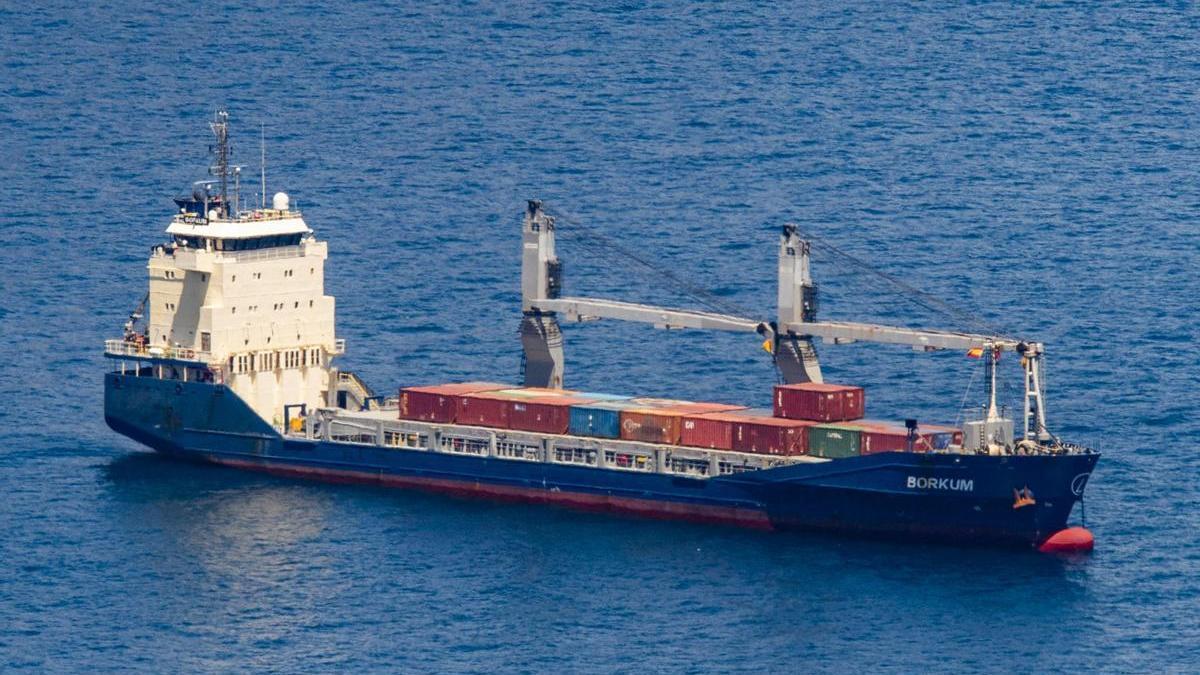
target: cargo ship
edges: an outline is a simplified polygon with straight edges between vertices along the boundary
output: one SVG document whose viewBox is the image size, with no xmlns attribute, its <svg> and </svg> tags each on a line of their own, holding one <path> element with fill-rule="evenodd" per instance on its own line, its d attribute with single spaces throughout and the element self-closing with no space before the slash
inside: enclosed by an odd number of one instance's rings
<svg viewBox="0 0 1200 675">
<path fill-rule="evenodd" d="M 328 250 L 284 192 L 274 194 L 268 207 L 265 174 L 257 206 L 242 203 L 239 168 L 230 164 L 228 116 L 221 111 L 209 125 L 216 137 L 212 180 L 199 182 L 166 226 L 167 242 L 153 247 L 148 262 L 149 292 L 125 324 L 122 337 L 105 341 L 104 353 L 114 364 L 105 377 L 105 420 L 113 430 L 168 456 L 287 476 L 424 490 L 647 517 L 728 524 L 777 531 L 826 531 L 881 538 L 1024 547 L 1047 551 L 1091 550 L 1094 538 L 1086 529 L 1068 524 L 1100 453 L 1059 439 L 1045 426 L 1042 343 L 984 332 L 973 333 L 818 320 L 808 241 L 790 224 L 781 229 L 778 253 L 778 309 L 768 322 L 732 314 L 563 295 L 563 266 L 555 252 L 556 220 L 539 201 L 528 201 L 522 221 L 522 383 L 416 383 L 378 395 L 360 377 L 335 365 L 346 347 L 335 331 L 335 299 L 323 289 Z M 565 389 L 562 324 L 600 319 L 642 322 L 662 328 L 745 332 L 769 352 L 779 375 L 771 409 Z M 857 341 L 910 346 L 918 351 L 957 350 L 978 358 L 986 387 L 977 418 L 954 426 L 866 420 L 866 390 L 823 381 L 816 341 L 834 345 Z M 1022 434 L 997 402 L 997 365 L 1003 353 L 1015 353 L 1024 371 Z"/>
</svg>

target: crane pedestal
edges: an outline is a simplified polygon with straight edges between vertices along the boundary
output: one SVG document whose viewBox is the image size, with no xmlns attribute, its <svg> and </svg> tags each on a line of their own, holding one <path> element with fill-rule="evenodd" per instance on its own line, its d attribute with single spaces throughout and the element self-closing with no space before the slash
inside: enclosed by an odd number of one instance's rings
<svg viewBox="0 0 1200 675">
<path fill-rule="evenodd" d="M 520 326 L 520 333 L 524 354 L 524 386 L 558 389 L 563 387 L 564 358 L 562 333 L 556 316 L 550 313 L 526 312 Z"/>
</svg>

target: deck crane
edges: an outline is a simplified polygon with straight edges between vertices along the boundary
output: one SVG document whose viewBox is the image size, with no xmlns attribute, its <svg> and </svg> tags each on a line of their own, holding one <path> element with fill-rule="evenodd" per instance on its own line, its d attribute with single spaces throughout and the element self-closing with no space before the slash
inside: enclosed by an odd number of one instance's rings
<svg viewBox="0 0 1200 675">
<path fill-rule="evenodd" d="M 866 342 L 909 346 L 918 351 L 957 350 L 983 352 L 988 410 L 982 421 L 967 423 L 966 433 L 980 446 L 1012 444 L 1012 421 L 1002 417 L 997 404 L 996 371 L 1001 352 L 1011 351 L 1020 355 L 1025 372 L 1024 441 L 1045 444 L 1054 440 L 1046 426 L 1042 392 L 1042 344 L 1004 336 L 848 322 L 816 320 L 816 288 L 810 274 L 811 243 L 801 238 L 795 225 L 784 225 L 780 234 L 777 317 L 774 321 L 766 322 L 732 315 L 688 309 L 669 308 L 605 299 L 562 296 L 562 265 L 555 253 L 555 218 L 544 211 L 541 201 L 529 200 L 523 223 L 521 336 L 524 352 L 526 386 L 557 388 L 563 387 L 564 355 L 559 316 L 575 322 L 610 319 L 653 324 L 657 328 L 717 330 L 757 333 L 773 343 L 772 355 L 785 383 L 823 382 L 813 338 L 820 338 L 827 344 Z"/>
</svg>

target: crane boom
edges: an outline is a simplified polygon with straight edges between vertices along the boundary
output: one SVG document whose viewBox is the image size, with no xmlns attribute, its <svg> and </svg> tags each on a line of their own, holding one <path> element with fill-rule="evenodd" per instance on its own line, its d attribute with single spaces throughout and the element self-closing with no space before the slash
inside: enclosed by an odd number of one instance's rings
<svg viewBox="0 0 1200 675">
<path fill-rule="evenodd" d="M 798 334 L 805 334 L 836 343 L 845 343 L 857 341 L 887 344 L 906 345 L 927 350 L 954 349 L 968 350 L 977 348 L 1015 351 L 1022 342 L 1016 339 L 1000 336 L 964 333 L 932 329 L 916 329 L 863 323 L 822 321 L 788 324 L 787 329 Z"/>
<path fill-rule="evenodd" d="M 584 321 L 594 318 L 603 318 L 654 324 L 659 327 L 672 329 L 681 328 L 755 332 L 763 323 L 751 319 L 695 310 L 669 308 L 611 300 L 575 297 L 552 299 L 535 299 L 532 304 L 537 310 L 556 312 L 573 321 Z"/>
<path fill-rule="evenodd" d="M 747 318 L 694 310 L 671 308 L 611 300 L 580 297 L 567 297 L 552 299 L 537 299 L 532 304 L 533 308 L 545 312 L 554 312 L 571 321 L 584 321 L 601 318 L 653 324 L 661 328 L 715 330 L 762 333 L 770 328 L 766 323 Z M 852 322 L 803 322 L 786 325 L 786 330 L 796 334 L 817 337 L 838 344 L 857 341 L 910 346 L 927 350 L 988 348 L 1014 352 L 1021 341 L 1007 337 L 927 329 L 918 329 Z"/>
<path fill-rule="evenodd" d="M 555 219 L 544 212 L 540 201 L 529 201 L 524 221 L 521 336 L 524 347 L 525 385 L 561 388 L 564 368 L 562 338 L 558 317 L 578 322 L 602 318 L 651 324 L 659 328 L 756 332 L 774 342 L 772 353 L 785 383 L 823 381 L 813 338 L 834 344 L 865 342 L 909 346 L 920 351 L 953 350 L 976 351 L 987 359 L 988 424 L 998 423 L 995 382 L 996 362 L 1001 351 L 1019 352 L 1026 372 L 1026 439 L 1049 439 L 1045 425 L 1041 361 L 1044 345 L 1007 336 L 837 321 L 817 321 L 817 287 L 810 277 L 810 244 L 800 237 L 795 225 L 783 226 L 779 247 L 777 321 L 769 322 L 727 314 L 585 297 L 561 297 L 563 265 L 555 255 Z"/>
</svg>

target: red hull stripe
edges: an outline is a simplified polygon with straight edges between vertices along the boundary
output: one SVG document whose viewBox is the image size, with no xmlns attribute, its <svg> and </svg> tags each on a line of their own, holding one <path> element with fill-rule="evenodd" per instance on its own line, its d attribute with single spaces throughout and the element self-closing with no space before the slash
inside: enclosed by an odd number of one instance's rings
<svg viewBox="0 0 1200 675">
<path fill-rule="evenodd" d="M 253 470 L 282 476 L 321 480 L 331 482 L 368 484 L 402 488 L 410 488 L 458 496 L 512 502 L 551 504 L 584 511 L 617 513 L 649 518 L 725 524 L 764 530 L 773 529 L 766 512 L 760 510 L 657 500 L 488 484 L 474 481 L 407 476 L 381 475 L 367 472 L 241 461 L 209 455 L 205 458 L 214 463 L 241 469 Z"/>
</svg>

